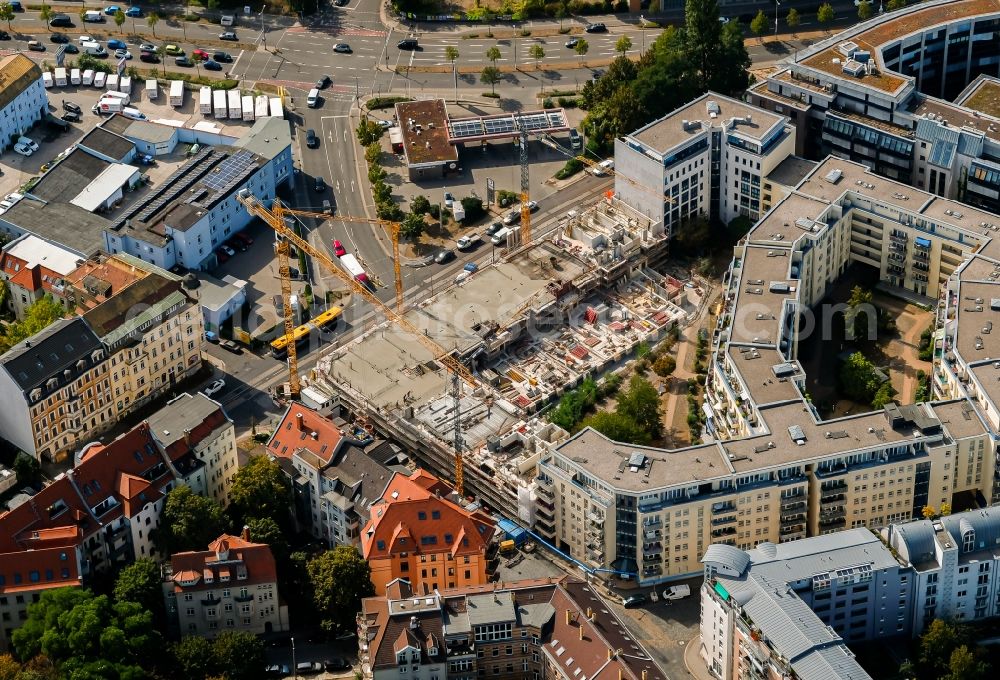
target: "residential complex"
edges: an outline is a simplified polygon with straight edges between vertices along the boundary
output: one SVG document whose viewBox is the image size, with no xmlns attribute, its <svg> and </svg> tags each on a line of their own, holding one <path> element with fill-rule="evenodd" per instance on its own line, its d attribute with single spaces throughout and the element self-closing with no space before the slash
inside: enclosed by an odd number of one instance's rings
<svg viewBox="0 0 1000 680">
<path fill-rule="evenodd" d="M 10 509 L 0 515 L 0 610 L 3 614 L 0 629 L 0 649 L 8 650 L 11 631 L 26 618 L 26 608 L 44 589 L 81 584 L 83 578 L 122 567 L 141 557 L 159 558 L 153 540 L 166 494 L 180 484 L 203 488 L 212 464 L 199 458 L 199 452 L 223 449 L 211 441 L 233 442 L 233 427 L 220 406 L 202 395 L 178 398 L 195 400 L 203 406 L 197 411 L 176 400 L 150 418 L 160 427 L 183 416 L 191 434 L 184 443 L 162 443 L 163 429 L 154 434 L 149 423 L 142 423 L 106 445 L 90 444 L 77 453 L 74 467 L 59 476 L 35 495 L 10 502 Z M 235 448 L 225 454 L 235 469 Z"/>
<path fill-rule="evenodd" d="M 26 56 L 15 52 L 0 59 L 0 136 L 4 150 L 13 144 L 19 136 L 25 134 L 48 113 L 48 101 L 39 66 Z"/>
<path fill-rule="evenodd" d="M 164 567 L 164 594 L 169 627 L 175 635 L 194 635 L 211 638 L 227 630 L 261 634 L 288 630 L 287 606 L 280 603 L 277 585 L 277 567 L 269 545 L 250 542 L 248 531 L 245 527 L 241 536 L 222 535 L 208 546 L 208 550 L 174 553 Z"/>
<path fill-rule="evenodd" d="M 370 519 L 369 506 L 381 497 L 393 474 L 369 452 L 375 444 L 367 433 L 358 433 L 357 437 L 349 436 L 344 429 L 349 427 L 345 421 L 335 422 L 301 403 L 293 402 L 286 410 L 267 444 L 267 453 L 276 459 L 289 476 L 295 498 L 295 512 L 299 525 L 330 546 L 351 545 L 360 548 L 361 529 Z"/>
<path fill-rule="evenodd" d="M 371 579 L 377 593 L 384 594 L 388 585 L 396 579 L 406 579 L 415 593 L 425 594 L 448 588 L 485 584 L 488 580 L 488 554 L 495 530 L 493 520 L 484 512 L 463 507 L 451 489 L 429 473 L 419 470 L 410 476 L 395 472 L 382 497 L 369 508 L 371 517 L 362 530 L 361 543 L 362 554 L 371 567 Z"/>
<path fill-rule="evenodd" d="M 66 305 L 66 278 L 82 264 L 82 259 L 77 254 L 62 247 L 31 235 L 24 235 L 4 246 L 0 258 L 0 275 L 8 287 L 7 306 L 17 319 L 23 319 L 26 308 L 44 295 L 50 295 L 57 303 Z"/>
<path fill-rule="evenodd" d="M 627 630 L 593 588 L 581 580 L 565 577 L 448 589 L 423 594 L 413 590 L 408 580 L 398 578 L 387 585 L 385 595 L 364 599 L 358 619 L 359 643 L 363 677 L 367 680 L 387 680 L 399 678 L 471 680 L 485 676 L 511 680 L 581 680 L 585 678 L 618 678 L 622 680 L 665 680 L 665 676 L 638 641 L 632 639 Z"/>
</svg>

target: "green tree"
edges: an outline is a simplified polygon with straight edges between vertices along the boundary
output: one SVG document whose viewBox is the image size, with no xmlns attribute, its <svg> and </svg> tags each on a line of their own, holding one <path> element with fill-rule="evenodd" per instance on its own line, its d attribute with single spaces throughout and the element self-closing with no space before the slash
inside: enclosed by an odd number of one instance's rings
<svg viewBox="0 0 1000 680">
<path fill-rule="evenodd" d="M 714 71 L 720 67 L 722 36 L 722 31 L 717 0 L 686 0 L 685 11 L 685 36 L 687 44 L 699 82 L 701 91 L 707 90 Z"/>
<path fill-rule="evenodd" d="M 529 55 L 535 62 L 536 66 L 536 70 L 540 70 L 540 62 L 545 56 L 545 50 L 541 45 L 537 44 L 533 44 L 529 49 Z"/>
<path fill-rule="evenodd" d="M 627 390 L 619 394 L 616 412 L 632 420 L 653 438 L 659 437 L 662 430 L 662 425 L 659 396 L 656 389 L 650 382 L 639 375 L 633 375 Z"/>
<path fill-rule="evenodd" d="M 495 67 L 497 62 L 502 56 L 500 49 L 496 46 L 492 46 L 487 49 L 485 55 L 488 60 L 492 62 L 493 66 Z"/>
<path fill-rule="evenodd" d="M 80 19 L 81 23 L 86 23 L 86 14 L 87 10 L 85 6 L 79 10 L 78 15 Z"/>
<path fill-rule="evenodd" d="M 222 509 L 214 500 L 195 494 L 188 485 L 179 485 L 168 494 L 161 517 L 160 526 L 155 530 L 154 537 L 162 555 L 169 555 L 177 552 L 193 550 L 205 550 L 210 543 L 226 531 L 225 517 Z"/>
<path fill-rule="evenodd" d="M 492 93 L 495 94 L 495 85 L 501 81 L 501 74 L 498 68 L 494 66 L 488 66 L 483 68 L 480 77 L 480 81 L 484 84 L 490 85 Z"/>
<path fill-rule="evenodd" d="M 925 630 L 920 639 L 918 662 L 921 676 L 925 678 L 945 678 L 950 676 L 952 655 L 957 649 L 970 643 L 970 637 L 968 629 L 955 621 L 935 619 Z"/>
<path fill-rule="evenodd" d="M 430 210 L 430 203 L 426 196 L 422 195 L 418 195 L 412 199 L 410 205 L 412 213 L 423 215 L 427 214 Z"/>
<path fill-rule="evenodd" d="M 114 21 L 118 28 L 119 28 L 120 34 L 123 33 L 123 25 L 127 18 L 124 11 L 119 8 L 114 15 Z"/>
<path fill-rule="evenodd" d="M 886 11 L 891 12 L 896 11 L 902 9 L 906 6 L 906 0 L 889 0 L 885 7 Z"/>
<path fill-rule="evenodd" d="M 855 352 L 849 356 L 840 369 L 840 378 L 841 386 L 845 394 L 854 401 L 867 404 L 872 402 L 881 385 L 880 379 L 876 371 L 876 367 L 861 352 Z"/>
<path fill-rule="evenodd" d="M 380 140 L 384 133 L 384 129 L 376 122 L 367 118 L 363 118 L 359 123 L 356 131 L 357 137 L 362 146 L 367 146 Z"/>
<path fill-rule="evenodd" d="M 835 18 L 835 12 L 832 6 L 829 2 L 825 2 L 817 9 L 817 19 L 819 23 L 825 25 L 831 23 Z"/>
<path fill-rule="evenodd" d="M 34 486 L 41 482 L 41 469 L 39 461 L 35 458 L 24 452 L 18 452 L 13 464 L 13 468 L 16 475 L 17 482 L 19 486 L 29 485 Z"/>
<path fill-rule="evenodd" d="M 890 381 L 884 381 L 879 387 L 872 398 L 871 405 L 873 409 L 881 409 L 887 404 L 893 401 L 893 398 L 896 392 L 892 386 Z"/>
<path fill-rule="evenodd" d="M 872 291 L 861 286 L 855 286 L 852 290 L 847 304 L 849 308 L 845 316 L 845 326 L 849 334 L 848 338 L 868 338 L 869 332 L 873 327 L 869 322 L 871 314 L 875 311 L 872 305 L 873 297 Z"/>
<path fill-rule="evenodd" d="M 146 22 L 151 30 L 154 37 L 156 37 L 155 28 L 160 19 L 159 15 L 155 12 L 150 12 L 147 17 Z"/>
<path fill-rule="evenodd" d="M 263 543 L 269 546 L 277 564 L 284 564 L 289 554 L 289 544 L 279 524 L 271 517 L 250 518 L 246 524 L 249 531 L 250 541 L 257 543 Z"/>
<path fill-rule="evenodd" d="M 368 173 L 368 178 L 370 183 L 375 184 L 383 182 L 387 176 L 387 173 L 382 166 L 376 163 L 374 163 L 369 166 Z"/>
<path fill-rule="evenodd" d="M 583 421 L 582 427 L 591 427 L 614 441 L 639 445 L 647 445 L 651 442 L 650 434 L 629 417 L 616 412 L 598 412 Z"/>
<path fill-rule="evenodd" d="M 12 30 L 12 21 L 16 18 L 16 14 L 13 9 L 13 8 L 9 2 L 0 3 L 0 20 L 6 21 L 8 24 L 8 30 Z"/>
<path fill-rule="evenodd" d="M 40 10 L 39 14 L 39 18 L 45 22 L 47 28 L 51 28 L 49 23 L 54 13 L 51 7 L 43 3 Z"/>
<path fill-rule="evenodd" d="M 370 164 L 376 163 L 380 160 L 382 152 L 381 145 L 377 142 L 372 142 L 365 146 L 365 159 Z"/>
<path fill-rule="evenodd" d="M 263 641 L 254 634 L 243 631 L 225 631 L 213 641 L 212 646 L 218 668 L 223 669 L 226 680 L 255 680 L 260 677 L 261 670 L 265 663 L 265 649 Z"/>
<path fill-rule="evenodd" d="M 868 0 L 862 0 L 857 7 L 857 13 L 859 20 L 866 21 L 873 16 L 873 10 L 872 3 Z"/>
<path fill-rule="evenodd" d="M 424 232 L 426 225 L 423 213 L 413 212 L 409 212 L 402 221 L 400 227 L 400 235 L 411 240 L 419 238 Z"/>
<path fill-rule="evenodd" d="M 661 377 L 665 377 L 671 375 L 676 368 L 676 360 L 672 355 L 664 353 L 663 355 L 656 359 L 652 367 L 654 372 Z"/>
<path fill-rule="evenodd" d="M 238 470 L 234 476 L 230 494 L 230 512 L 238 527 L 244 524 L 250 519 L 269 517 L 284 528 L 289 522 L 289 508 L 291 504 L 291 488 L 287 477 L 276 462 L 266 455 L 251 456 L 247 464 Z"/>
<path fill-rule="evenodd" d="M 454 64 L 460 56 L 459 51 L 456 47 L 452 46 L 447 46 L 445 49 L 445 56 L 449 63 Z"/>
<path fill-rule="evenodd" d="M 27 307 L 24 312 L 23 319 L 8 325 L 5 332 L 0 338 L 0 352 L 4 352 L 15 345 L 43 330 L 63 316 L 65 309 L 50 295 L 46 294 Z"/>
<path fill-rule="evenodd" d="M 696 253 L 708 246 L 712 235 L 711 225 L 707 218 L 700 214 L 681 223 L 674 233 L 674 241 L 676 246 L 680 251 L 690 254 Z"/>
<path fill-rule="evenodd" d="M 735 96 L 744 91 L 751 83 L 750 69 L 752 65 L 750 57 L 746 49 L 742 26 L 738 21 L 731 21 L 722 28 L 718 63 L 709 75 L 709 89 Z"/>
<path fill-rule="evenodd" d="M 133 602 L 111 603 L 107 596 L 95 596 L 89 589 L 68 587 L 42 591 L 39 601 L 28 605 L 27 619 L 14 633 L 12 640 L 18 658 L 29 659 L 43 653 L 59 667 L 61 676 L 69 678 L 144 678 L 163 641 L 152 625 L 152 614 Z"/>
<path fill-rule="evenodd" d="M 984 661 L 972 650 L 964 644 L 956 648 L 951 654 L 949 660 L 949 673 L 943 676 L 943 680 L 983 680 L 989 674 L 989 665 Z"/>
<path fill-rule="evenodd" d="M 370 580 L 371 568 L 353 546 L 338 546 L 332 550 L 327 551 L 310 560 L 307 566 L 313 594 L 315 607 L 319 615 L 322 627 L 328 631 L 349 630 L 354 624 L 355 614 L 360 608 L 360 602 L 362 598 L 374 595 L 374 588 Z"/>
<path fill-rule="evenodd" d="M 566 7 L 561 3 L 557 5 L 554 14 L 554 18 L 558 19 L 560 23 L 560 33 L 563 29 L 563 24 L 564 20 L 568 15 Z"/>
<path fill-rule="evenodd" d="M 631 39 L 627 35 L 623 35 L 616 41 L 615 49 L 620 55 L 624 57 L 628 51 L 632 48 L 633 45 Z"/>
<path fill-rule="evenodd" d="M 162 622 L 164 618 L 164 605 L 161 575 L 159 565 L 150 558 L 140 558 L 120 571 L 115 581 L 113 592 L 114 602 L 134 602 L 140 604 L 143 609 L 152 612 L 155 622 Z"/>
<path fill-rule="evenodd" d="M 762 10 L 759 10 L 755 17 L 751 20 L 750 27 L 751 31 L 760 39 L 762 35 L 768 28 L 768 21 L 766 16 Z"/>
<path fill-rule="evenodd" d="M 580 38 L 576 44 L 573 48 L 575 53 L 581 58 L 581 64 L 584 64 L 583 60 L 589 50 L 589 44 L 586 39 Z"/>
<path fill-rule="evenodd" d="M 178 677 L 197 679 L 207 678 L 216 674 L 221 670 L 218 665 L 212 642 L 205 638 L 200 636 L 189 635 L 184 637 L 171 648 L 173 659 L 179 672 Z"/>
<path fill-rule="evenodd" d="M 786 24 L 794 33 L 795 29 L 799 26 L 800 22 L 800 16 L 798 10 L 792 7 L 788 12 L 786 19 Z"/>
</svg>

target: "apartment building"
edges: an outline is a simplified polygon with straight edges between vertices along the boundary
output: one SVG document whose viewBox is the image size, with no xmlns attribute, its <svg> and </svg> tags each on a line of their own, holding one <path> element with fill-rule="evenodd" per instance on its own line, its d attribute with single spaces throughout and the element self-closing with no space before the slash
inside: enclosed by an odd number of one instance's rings
<svg viewBox="0 0 1000 680">
<path fill-rule="evenodd" d="M 394 473 L 381 498 L 371 504 L 369 520 L 362 530 L 361 541 L 362 554 L 371 566 L 371 579 L 377 593 L 384 594 L 389 583 L 397 579 L 407 579 L 416 593 L 430 593 L 441 589 L 488 583 L 490 550 L 496 527 L 490 517 L 480 509 L 470 510 L 459 504 L 461 500 L 453 490 L 425 471 L 419 470 L 411 476 Z"/>
<path fill-rule="evenodd" d="M 567 577 L 453 588 L 422 595 L 403 578 L 388 583 L 384 595 L 363 600 L 358 619 L 358 634 L 362 673 L 366 680 L 394 680 L 398 678 L 469 680 L 486 676 L 509 680 L 580 680 L 584 678 L 618 678 L 622 680 L 665 680 L 666 676 L 639 642 L 632 639 L 610 608 L 586 582 Z"/>
<path fill-rule="evenodd" d="M 173 275 L 161 268 L 153 268 L 142 261 L 127 255 L 120 254 L 113 256 L 103 255 L 83 262 L 65 277 L 65 295 L 67 310 L 81 314 L 106 301 L 131 284 L 145 277 L 152 271 L 168 278 Z"/>
<path fill-rule="evenodd" d="M 381 498 L 392 476 L 391 472 L 367 451 L 373 443 L 371 436 L 366 434 L 360 439 L 349 436 L 346 431 L 349 426 L 345 421 L 335 422 L 303 404 L 295 402 L 288 407 L 267 444 L 267 452 L 275 458 L 290 477 L 295 498 L 296 517 L 300 525 L 329 546 L 344 545 L 361 546 L 361 529 L 370 519 L 369 505 Z"/>
<path fill-rule="evenodd" d="M 238 465 L 234 425 L 218 402 L 199 392 L 179 394 L 146 420 L 152 436 L 178 472 L 178 477 L 196 493 L 214 499 L 223 507 L 228 506 L 230 490 Z"/>
<path fill-rule="evenodd" d="M 728 222 L 741 214 L 755 221 L 761 216 L 761 181 L 795 149 L 795 131 L 786 117 L 774 114 L 711 91 L 660 119 L 615 141 L 615 190 L 621 200 L 656 222 L 661 220 L 670 236 L 687 221 L 699 216 Z"/>
<path fill-rule="evenodd" d="M 1000 540 L 1000 515 L 995 508 L 991 507 L 958 513 L 934 519 L 924 519 L 902 524 L 890 525 L 881 531 L 887 543 L 896 550 L 902 563 L 909 567 L 913 575 L 913 599 L 910 625 L 915 635 L 920 633 L 936 618 L 972 621 L 995 617 L 998 613 L 998 572 L 999 566 L 995 548 Z"/>
<path fill-rule="evenodd" d="M 781 545 L 765 542 L 748 552 L 723 543 L 709 546 L 703 558 L 705 579 L 701 591 L 701 654 L 713 677 L 778 679 L 793 676 L 802 680 L 857 680 L 870 678 L 847 648 L 846 643 L 911 634 L 911 623 L 908 614 L 914 600 L 914 586 L 910 570 L 896 561 L 889 549 L 868 529 L 852 529 L 833 536 L 816 537 Z"/>
<path fill-rule="evenodd" d="M 0 138 L 5 149 L 13 145 L 19 135 L 27 134 L 33 126 L 48 113 L 48 99 L 42 80 L 41 68 L 29 58 L 19 52 L 0 58 Z"/>
<path fill-rule="evenodd" d="M 208 546 L 208 550 L 175 553 L 164 566 L 163 586 L 169 627 L 175 636 L 193 635 L 212 638 L 225 631 L 236 631 L 262 634 L 289 630 L 287 606 L 280 602 L 277 586 L 277 568 L 269 545 L 250 542 L 248 529 L 244 528 L 241 536 L 222 535 Z"/>
<path fill-rule="evenodd" d="M 32 235 L 25 235 L 5 245 L 0 256 L 0 276 L 6 283 L 8 289 L 7 306 L 17 319 L 23 319 L 26 308 L 45 295 L 51 295 L 56 302 L 65 306 L 65 278 L 77 268 L 82 261 L 79 255 L 56 244 L 50 243 Z"/>
</svg>

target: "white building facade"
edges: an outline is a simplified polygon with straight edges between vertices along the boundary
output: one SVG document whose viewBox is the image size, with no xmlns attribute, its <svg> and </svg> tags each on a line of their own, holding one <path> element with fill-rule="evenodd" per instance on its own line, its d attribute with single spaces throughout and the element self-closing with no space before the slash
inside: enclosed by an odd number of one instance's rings
<svg viewBox="0 0 1000 680">
<path fill-rule="evenodd" d="M 13 145 L 19 135 L 25 134 L 48 112 L 48 99 L 43 85 L 41 69 L 23 54 L 13 54 L 0 60 L 0 128 L 0 143 L 3 149 Z"/>
</svg>

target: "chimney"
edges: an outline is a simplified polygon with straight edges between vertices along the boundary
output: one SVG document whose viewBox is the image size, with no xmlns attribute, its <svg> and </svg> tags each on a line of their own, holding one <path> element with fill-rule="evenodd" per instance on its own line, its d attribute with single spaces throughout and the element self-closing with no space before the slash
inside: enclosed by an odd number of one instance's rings
<svg viewBox="0 0 1000 680">
<path fill-rule="evenodd" d="M 607 651 L 607 658 L 609 661 L 612 660 L 613 656 L 613 652 L 612 649 L 608 648 Z"/>
<path fill-rule="evenodd" d="M 618 680 L 623 680 L 623 672 L 620 666 L 618 669 Z"/>
<path fill-rule="evenodd" d="M 297 429 L 301 431 L 304 430 L 303 417 L 303 413 L 297 413 L 295 417 L 296 421 L 296 425 Z"/>
<path fill-rule="evenodd" d="M 248 525 L 244 525 L 241 532 L 241 538 L 246 541 L 250 542 L 250 536 L 249 529 Z"/>
<path fill-rule="evenodd" d="M 572 621 L 572 610 L 568 609 L 566 611 L 566 625 L 570 625 Z"/>
<path fill-rule="evenodd" d="M 648 671 L 644 668 L 641 673 L 641 680 L 647 680 L 648 676 Z"/>
<path fill-rule="evenodd" d="M 591 607 L 587 607 L 586 613 L 587 619 L 591 619 L 593 615 L 593 611 Z"/>
<path fill-rule="evenodd" d="M 183 430 L 183 438 L 186 446 L 189 448 L 191 447 L 191 430 L 187 428 Z"/>
<path fill-rule="evenodd" d="M 583 641 L 584 639 L 584 628 L 582 624 L 582 622 L 581 621 L 578 625 L 579 633 L 579 640 Z"/>
<path fill-rule="evenodd" d="M 409 626 L 411 630 L 415 630 L 419 628 L 419 619 L 415 616 L 411 616 Z"/>
</svg>

